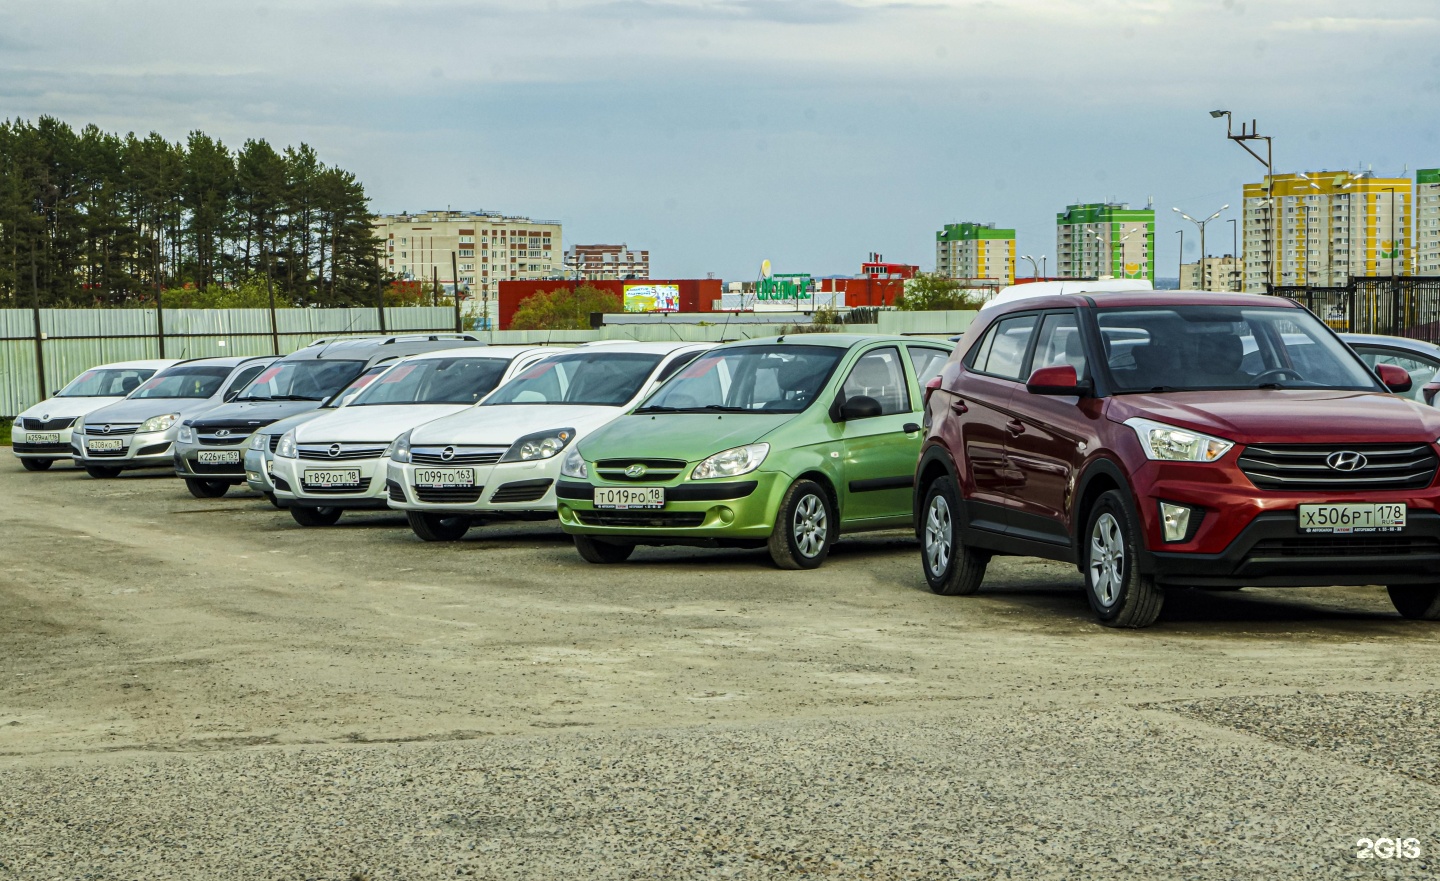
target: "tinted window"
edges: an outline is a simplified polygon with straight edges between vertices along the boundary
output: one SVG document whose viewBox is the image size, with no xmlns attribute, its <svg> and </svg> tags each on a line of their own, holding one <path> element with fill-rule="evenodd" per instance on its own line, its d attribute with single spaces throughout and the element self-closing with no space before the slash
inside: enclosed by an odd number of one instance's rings
<svg viewBox="0 0 1440 881">
<path fill-rule="evenodd" d="M 899 350 L 890 346 L 866 352 L 855 364 L 842 387 L 842 393 L 846 401 L 858 397 L 868 397 L 878 401 L 882 415 L 910 412 L 908 388 Z"/>
<path fill-rule="evenodd" d="M 233 368 L 224 366 L 188 366 L 182 365 L 170 368 L 152 377 L 132 393 L 132 398 L 209 398 L 219 390 Z"/>
<path fill-rule="evenodd" d="M 654 394 L 638 412 L 717 410 L 743 412 L 755 411 L 797 413 L 805 409 L 815 400 L 846 350 L 839 347 L 777 344 L 729 347 L 705 352 Z"/>
<path fill-rule="evenodd" d="M 359 375 L 365 362 L 348 360 L 306 360 L 283 360 L 272 364 L 249 385 L 237 400 L 297 400 L 322 401 L 334 395 Z"/>
<path fill-rule="evenodd" d="M 917 346 L 909 346 L 908 350 L 912 365 L 918 384 L 923 387 L 928 381 L 938 375 L 942 370 L 949 357 L 949 352 L 939 349 Z"/>
<path fill-rule="evenodd" d="M 227 390 L 227 395 L 232 398 L 238 395 L 268 364 L 261 362 L 244 368 L 238 372 Z"/>
<path fill-rule="evenodd" d="M 1069 365 L 1074 367 L 1078 378 L 1084 379 L 1086 375 L 1086 361 L 1076 317 L 1073 313 L 1054 313 L 1045 315 L 1037 341 L 1030 372 L 1046 367 Z"/>
<path fill-rule="evenodd" d="M 98 368 L 84 372 L 60 391 L 57 397 L 118 397 L 130 394 L 155 373 L 154 369 L 108 369 Z"/>
<path fill-rule="evenodd" d="M 359 406 L 411 404 L 474 404 L 496 387 L 509 364 L 508 359 L 488 358 L 424 358 L 396 365 L 366 387 L 348 406 Z"/>
<path fill-rule="evenodd" d="M 1036 315 L 1025 315 L 1000 320 L 988 335 L 984 348 L 974 365 L 975 371 L 1003 378 L 1017 380 L 1021 378 L 1025 355 L 1036 324 Z"/>
<path fill-rule="evenodd" d="M 486 401 L 486 405 L 529 404 L 564 404 L 618 406 L 626 404 L 638 393 L 662 358 L 658 355 L 597 350 L 550 357 L 537 363 L 501 387 Z"/>
</svg>

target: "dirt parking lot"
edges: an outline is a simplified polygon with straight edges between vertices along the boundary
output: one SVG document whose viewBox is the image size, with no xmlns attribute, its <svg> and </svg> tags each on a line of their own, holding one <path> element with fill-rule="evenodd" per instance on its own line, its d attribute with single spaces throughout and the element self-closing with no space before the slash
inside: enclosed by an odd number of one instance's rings
<svg viewBox="0 0 1440 881">
<path fill-rule="evenodd" d="M 66 467 L 30 475 L 0 452 L 0 878 L 46 879 L 823 878 L 1431 878 L 1440 873 L 1440 627 L 1399 619 L 1381 588 L 1174 594 L 1155 628 L 1121 633 L 1094 625 L 1073 568 L 1026 559 L 997 560 L 981 596 L 943 599 L 927 592 L 913 544 L 901 533 L 847 539 L 818 572 L 777 572 L 763 552 L 642 549 L 623 567 L 587 566 L 552 524 L 484 526 L 456 545 L 424 545 L 391 513 L 348 514 L 334 529 L 308 530 L 249 494 L 199 502 L 163 475 L 96 481 Z M 1416 838 L 1419 858 L 1357 858 L 1359 838 Z"/>
</svg>

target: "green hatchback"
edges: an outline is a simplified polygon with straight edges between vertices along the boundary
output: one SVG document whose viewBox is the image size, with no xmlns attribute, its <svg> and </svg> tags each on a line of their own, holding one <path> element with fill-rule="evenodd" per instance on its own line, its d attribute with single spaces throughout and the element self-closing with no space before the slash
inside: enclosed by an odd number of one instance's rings
<svg viewBox="0 0 1440 881">
<path fill-rule="evenodd" d="M 632 412 L 586 437 L 565 456 L 557 492 L 559 520 L 584 559 L 599 564 L 627 560 L 636 545 L 683 545 L 766 548 L 780 568 L 805 569 L 819 567 L 840 533 L 911 527 L 913 478 L 920 447 L 924 383 L 939 373 L 952 351 L 948 343 L 910 338 L 841 334 L 807 334 L 732 343 L 702 353 Z"/>
</svg>

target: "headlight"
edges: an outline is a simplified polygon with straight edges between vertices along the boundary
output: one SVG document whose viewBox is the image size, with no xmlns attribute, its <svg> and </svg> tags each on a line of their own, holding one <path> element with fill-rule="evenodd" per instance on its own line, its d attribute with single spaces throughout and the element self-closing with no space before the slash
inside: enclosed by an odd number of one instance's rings
<svg viewBox="0 0 1440 881">
<path fill-rule="evenodd" d="M 574 439 L 575 429 L 563 428 L 528 435 L 517 440 L 499 461 L 503 462 L 526 461 L 549 459 L 560 453 Z"/>
<path fill-rule="evenodd" d="M 179 417 L 179 413 L 173 413 L 152 417 L 144 421 L 140 427 L 139 432 L 144 433 L 163 431 L 171 427 Z"/>
<path fill-rule="evenodd" d="M 294 430 L 287 432 L 282 436 L 276 451 L 276 456 L 286 458 L 296 458 L 296 446 Z"/>
<path fill-rule="evenodd" d="M 1235 445 L 1231 441 L 1141 418 L 1133 418 L 1125 421 L 1137 434 L 1148 458 L 1161 461 L 1215 462 Z"/>
<path fill-rule="evenodd" d="M 567 453 L 562 461 L 561 476 L 588 480 L 588 467 L 583 457 L 579 452 L 577 447 Z"/>
<path fill-rule="evenodd" d="M 754 471 L 762 464 L 770 448 L 768 443 L 758 443 L 730 449 L 712 455 L 697 465 L 692 472 L 691 479 L 699 480 L 738 476 Z"/>
<path fill-rule="evenodd" d="M 187 423 L 182 425 L 177 438 L 178 442 L 186 444 L 193 444 L 195 441 L 195 432 L 192 426 Z"/>
<path fill-rule="evenodd" d="M 270 435 L 260 432 L 256 432 L 252 437 L 248 445 L 251 450 L 264 451 L 268 447 Z"/>
<path fill-rule="evenodd" d="M 396 438 L 386 449 L 384 455 L 393 461 L 401 463 L 409 463 L 411 459 L 411 453 L 410 444 L 411 432 L 407 431 Z"/>
</svg>

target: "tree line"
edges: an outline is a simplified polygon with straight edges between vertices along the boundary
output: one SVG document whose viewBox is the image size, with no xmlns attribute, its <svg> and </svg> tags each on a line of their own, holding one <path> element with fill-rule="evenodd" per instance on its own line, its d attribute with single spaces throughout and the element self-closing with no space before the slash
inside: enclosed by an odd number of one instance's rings
<svg viewBox="0 0 1440 881">
<path fill-rule="evenodd" d="M 54 117 L 40 117 L 37 121 L 7 120 L 0 128 L 0 306 L 31 306 L 34 288 L 42 307 L 153 305 L 157 289 L 185 290 L 193 304 L 205 304 L 204 294 L 223 305 L 229 292 L 262 290 L 283 305 L 332 305 L 373 304 L 380 245 L 370 228 L 371 215 L 363 186 L 349 171 L 323 164 L 307 144 L 278 151 L 266 141 L 253 139 L 234 150 L 204 132 L 192 131 L 182 144 L 152 133 L 145 137 L 108 133 L 91 124 L 78 131 Z"/>
</svg>

